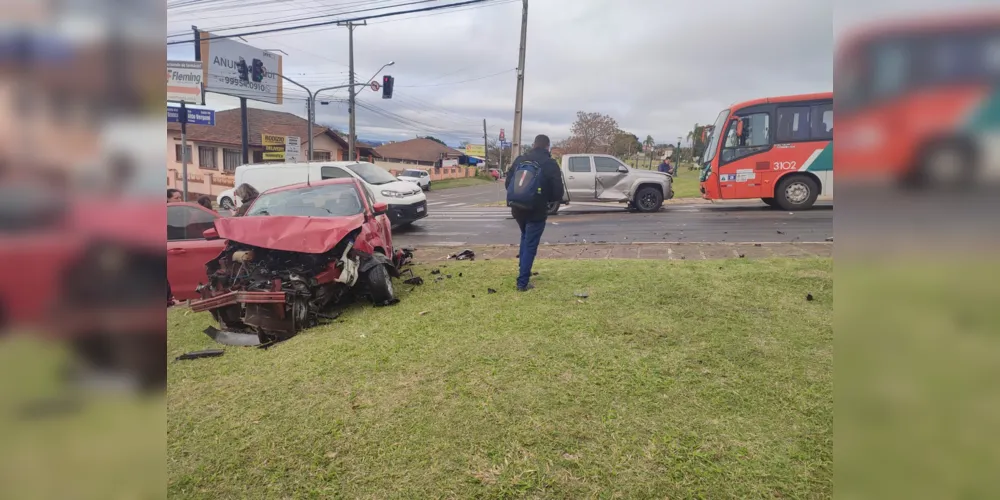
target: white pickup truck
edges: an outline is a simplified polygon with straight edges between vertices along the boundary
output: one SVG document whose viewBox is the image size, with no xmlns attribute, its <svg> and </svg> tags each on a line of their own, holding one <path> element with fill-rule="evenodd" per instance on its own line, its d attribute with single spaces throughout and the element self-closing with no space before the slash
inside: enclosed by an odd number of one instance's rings
<svg viewBox="0 0 1000 500">
<path fill-rule="evenodd" d="M 561 205 L 576 202 L 593 202 L 626 203 L 630 210 L 642 212 L 655 212 L 661 208 L 663 201 L 673 197 L 672 178 L 669 174 L 632 168 L 626 165 L 613 156 L 605 155 L 570 154 L 561 156 L 561 165 L 564 187 L 562 203 L 553 202 L 549 206 L 549 214 L 555 214 Z"/>
</svg>

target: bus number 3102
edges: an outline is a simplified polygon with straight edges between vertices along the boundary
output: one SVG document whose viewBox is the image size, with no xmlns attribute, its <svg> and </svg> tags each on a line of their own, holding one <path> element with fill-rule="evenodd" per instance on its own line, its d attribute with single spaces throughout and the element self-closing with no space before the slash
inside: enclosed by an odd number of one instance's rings
<svg viewBox="0 0 1000 500">
<path fill-rule="evenodd" d="M 795 170 L 797 163 L 794 161 L 785 161 L 783 162 L 779 161 L 773 163 L 773 168 L 775 171 L 790 170 Z"/>
</svg>

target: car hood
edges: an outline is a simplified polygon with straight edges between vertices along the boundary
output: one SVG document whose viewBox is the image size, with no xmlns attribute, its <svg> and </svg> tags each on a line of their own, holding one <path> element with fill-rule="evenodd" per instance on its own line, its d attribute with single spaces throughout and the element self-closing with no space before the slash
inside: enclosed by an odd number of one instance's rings
<svg viewBox="0 0 1000 500">
<path fill-rule="evenodd" d="M 397 180 L 397 181 L 371 187 L 378 192 L 386 190 L 401 192 L 407 195 L 414 195 L 422 192 L 420 188 L 414 185 L 414 182 Z"/>
<path fill-rule="evenodd" d="M 408 182 L 417 182 L 420 180 L 417 178 L 413 177 L 401 176 L 397 176 L 397 179 L 401 181 Z"/>
<path fill-rule="evenodd" d="M 359 214 L 354 216 L 340 217 L 259 216 L 249 216 L 217 219 L 214 224 L 218 233 L 221 238 L 253 246 L 276 250 L 317 254 L 324 253 L 332 249 L 348 234 L 360 228 L 364 222 L 364 214 Z"/>
<path fill-rule="evenodd" d="M 637 169 L 632 169 L 630 174 L 640 178 L 651 179 L 662 181 L 667 178 L 672 178 L 670 175 L 662 172 L 641 170 Z"/>
</svg>

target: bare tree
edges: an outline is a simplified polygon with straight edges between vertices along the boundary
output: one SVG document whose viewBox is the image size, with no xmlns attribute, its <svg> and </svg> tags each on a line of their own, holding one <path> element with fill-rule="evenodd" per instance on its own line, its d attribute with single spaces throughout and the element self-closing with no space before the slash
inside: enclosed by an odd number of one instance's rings
<svg viewBox="0 0 1000 500">
<path fill-rule="evenodd" d="M 585 153 L 589 154 L 598 153 L 606 154 L 611 152 L 618 128 L 617 123 L 612 117 L 598 113 L 589 113 L 580 111 L 571 129 L 572 137 L 569 139 L 580 153 Z"/>
</svg>

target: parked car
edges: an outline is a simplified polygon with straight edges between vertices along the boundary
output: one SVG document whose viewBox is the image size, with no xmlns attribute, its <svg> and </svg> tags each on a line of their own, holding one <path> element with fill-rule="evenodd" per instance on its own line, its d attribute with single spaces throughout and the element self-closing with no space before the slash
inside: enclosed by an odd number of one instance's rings
<svg viewBox="0 0 1000 500">
<path fill-rule="evenodd" d="M 367 193 L 376 202 L 383 202 L 389 206 L 387 214 L 393 226 L 397 227 L 407 225 L 427 216 L 426 196 L 419 186 L 415 186 L 413 182 L 399 180 L 384 169 L 368 162 L 339 161 L 335 162 L 290 163 L 274 164 L 248 165 L 237 167 L 235 174 L 235 187 L 247 182 L 260 192 L 274 188 L 324 179 L 341 178 L 353 178 L 359 180 Z M 219 194 L 219 205 L 224 209 L 230 205 L 236 207 L 242 204 L 232 193 L 232 189 Z"/>
<path fill-rule="evenodd" d="M 612 155 L 599 155 L 572 154 L 562 156 L 561 168 L 564 184 L 564 195 L 561 203 L 550 203 L 549 214 L 556 214 L 561 204 L 568 204 L 572 201 L 591 202 L 625 203 L 630 210 L 642 212 L 655 212 L 661 208 L 663 201 L 673 198 L 672 176 L 664 173 L 630 168 Z"/>
<path fill-rule="evenodd" d="M 203 232 L 208 241 L 225 241 L 223 251 L 207 262 L 207 283 L 197 288 L 201 299 L 191 302 L 191 311 L 210 311 L 221 328 L 205 330 L 216 341 L 229 345 L 256 345 L 285 340 L 315 323 L 328 307 L 352 296 L 366 297 L 379 306 L 397 302 L 392 280 L 409 257 L 408 251 L 394 250 L 387 204 L 374 199 L 360 180 L 352 178 L 336 178 L 271 189 L 254 200 L 243 217 L 214 219 L 215 228 Z"/>
<path fill-rule="evenodd" d="M 199 298 L 196 288 L 207 280 L 205 265 L 211 260 L 219 255 L 225 246 L 225 241 L 205 239 L 204 230 L 215 228 L 215 221 L 221 217 L 218 213 L 211 211 L 195 203 L 169 203 L 167 207 L 167 280 L 168 296 L 178 300 L 191 300 Z"/>
<path fill-rule="evenodd" d="M 418 169 L 406 169 L 396 178 L 400 180 L 411 182 L 416 182 L 425 192 L 430 190 L 431 186 L 431 181 L 429 171 Z"/>
</svg>

